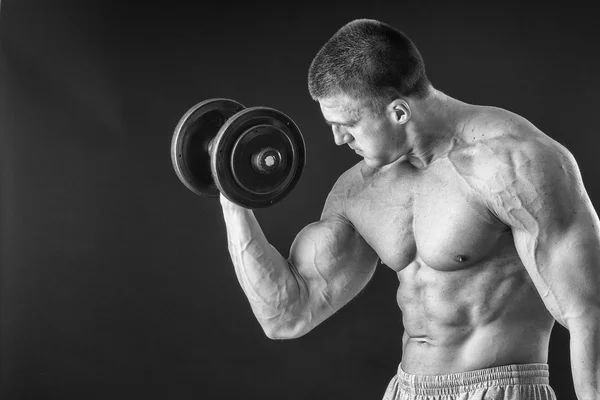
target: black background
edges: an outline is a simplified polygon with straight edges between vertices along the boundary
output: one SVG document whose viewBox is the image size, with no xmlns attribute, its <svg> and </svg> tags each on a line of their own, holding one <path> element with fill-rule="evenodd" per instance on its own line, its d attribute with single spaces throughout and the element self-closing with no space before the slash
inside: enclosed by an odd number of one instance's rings
<svg viewBox="0 0 600 400">
<path fill-rule="evenodd" d="M 599 89 L 598 12 L 571 2 L 561 5 L 464 4 L 455 2 L 366 2 L 361 7 L 350 2 L 333 4 L 198 2 L 68 1 L 3 0 L 0 15 L 1 58 L 0 63 L 0 263 L 0 398 L 5 399 L 238 399 L 380 399 L 401 358 L 401 315 L 395 301 L 396 275 L 382 266 L 360 296 L 310 334 L 293 341 L 271 341 L 264 336 L 240 289 L 227 253 L 224 227 L 218 201 L 197 197 L 179 182 L 171 166 L 169 150 L 173 129 L 185 111 L 199 101 L 213 97 L 232 97 L 247 106 L 271 106 L 289 114 L 302 129 L 308 148 L 306 169 L 296 189 L 282 203 L 256 213 L 268 238 L 285 256 L 298 230 L 318 218 L 326 195 L 338 176 L 360 159 L 346 148 L 337 148 L 316 104 L 308 96 L 306 80 L 308 65 L 322 44 L 347 21 L 364 17 L 380 19 L 406 32 L 420 48 L 433 86 L 465 102 L 499 106 L 522 115 L 571 150 L 578 161 L 589 194 L 597 208 L 600 197 L 597 162 Z M 553 332 L 550 352 L 551 382 L 560 400 L 574 399 L 569 361 L 568 332 L 558 325 Z"/>
</svg>

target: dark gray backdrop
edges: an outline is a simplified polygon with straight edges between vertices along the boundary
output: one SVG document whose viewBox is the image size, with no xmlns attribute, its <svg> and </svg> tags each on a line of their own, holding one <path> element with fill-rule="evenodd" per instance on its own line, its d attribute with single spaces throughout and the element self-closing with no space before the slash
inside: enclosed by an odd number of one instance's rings
<svg viewBox="0 0 600 400">
<path fill-rule="evenodd" d="M 326 195 L 339 174 L 359 160 L 346 149 L 336 147 L 316 105 L 306 91 L 306 70 L 322 43 L 346 22 L 359 17 L 377 18 L 406 32 L 421 49 L 432 83 L 445 93 L 471 103 L 495 105 L 523 115 L 574 152 L 593 202 L 599 206 L 596 121 L 599 89 L 596 10 L 583 8 L 573 2 L 561 6 L 479 5 L 368 1 L 363 7 L 344 3 L 319 7 L 290 3 L 272 4 L 217 2 L 60 1 L 4 0 L 0 20 L 0 213 L 0 396 L 4 399 L 213 399 L 379 399 L 401 358 L 401 315 L 395 302 L 396 276 L 383 266 L 360 296 L 312 333 L 294 341 L 271 341 L 262 334 L 239 287 L 229 259 L 219 203 L 190 193 L 176 178 L 169 157 L 170 137 L 180 116 L 195 103 L 210 97 L 231 97 L 248 106 L 272 106 L 290 115 L 303 130 L 308 148 L 308 163 L 296 190 L 280 204 L 256 213 L 268 238 L 285 256 L 298 230 L 318 218 Z M 561 400 L 574 399 L 568 356 L 568 331 L 556 326 L 550 350 L 551 381 Z"/>
</svg>

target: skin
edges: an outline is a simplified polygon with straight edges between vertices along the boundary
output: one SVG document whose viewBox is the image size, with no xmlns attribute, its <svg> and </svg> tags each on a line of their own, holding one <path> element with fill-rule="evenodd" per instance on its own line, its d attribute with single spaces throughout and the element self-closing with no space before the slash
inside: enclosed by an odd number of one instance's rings
<svg viewBox="0 0 600 400">
<path fill-rule="evenodd" d="M 399 282 L 397 298 L 404 322 L 402 369 L 409 373 L 431 375 L 455 373 L 508 364 L 547 362 L 550 333 L 555 321 L 568 328 L 571 336 L 571 364 L 578 399 L 599 399 L 600 311 L 600 222 L 584 187 L 575 160 L 567 150 L 523 118 L 502 109 L 465 104 L 432 88 L 427 98 L 398 98 L 375 114 L 359 100 L 340 94 L 319 100 L 320 107 L 338 145 L 347 145 L 364 159 L 341 176 L 329 194 L 320 220 L 307 226 L 296 237 L 287 260 L 269 244 L 252 212 L 221 198 L 232 260 L 240 283 L 261 326 L 270 339 L 287 339 L 303 336 L 342 307 L 366 286 L 379 261 L 396 272 Z"/>
</svg>

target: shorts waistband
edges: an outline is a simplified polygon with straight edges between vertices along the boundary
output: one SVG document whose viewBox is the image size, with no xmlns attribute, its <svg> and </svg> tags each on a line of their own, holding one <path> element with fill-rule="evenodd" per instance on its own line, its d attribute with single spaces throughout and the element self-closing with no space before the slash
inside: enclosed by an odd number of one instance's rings
<svg viewBox="0 0 600 400">
<path fill-rule="evenodd" d="M 449 395 L 472 391 L 482 388 L 512 385 L 549 385 L 549 369 L 547 364 L 539 363 L 531 364 L 513 364 L 453 374 L 439 375 L 415 375 L 404 372 L 400 365 L 398 369 L 398 384 L 404 390 L 416 395 L 434 396 L 439 395 Z"/>
</svg>

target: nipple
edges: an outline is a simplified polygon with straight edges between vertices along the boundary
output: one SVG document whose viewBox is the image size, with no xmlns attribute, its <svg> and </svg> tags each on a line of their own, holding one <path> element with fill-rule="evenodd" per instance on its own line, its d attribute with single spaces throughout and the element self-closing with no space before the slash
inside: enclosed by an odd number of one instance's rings
<svg viewBox="0 0 600 400">
<path fill-rule="evenodd" d="M 464 255 L 458 255 L 454 257 L 454 259 L 455 261 L 461 263 L 468 261 L 468 256 Z"/>
</svg>

